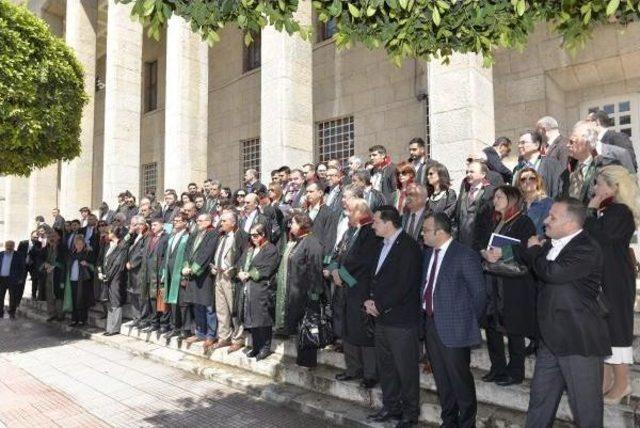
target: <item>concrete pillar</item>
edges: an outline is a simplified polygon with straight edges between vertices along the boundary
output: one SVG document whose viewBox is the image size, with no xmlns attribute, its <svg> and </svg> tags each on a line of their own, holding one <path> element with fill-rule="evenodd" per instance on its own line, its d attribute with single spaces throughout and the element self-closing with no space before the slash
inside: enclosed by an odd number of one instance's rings
<svg viewBox="0 0 640 428">
<path fill-rule="evenodd" d="M 473 54 L 454 54 L 449 65 L 443 65 L 436 60 L 430 61 L 428 72 L 429 113 L 432 151 L 432 157 L 447 166 L 457 186 L 464 175 L 465 161 L 469 154 L 477 152 L 487 145 L 494 143 L 495 132 L 492 68 L 483 68 L 481 56 Z"/>
<path fill-rule="evenodd" d="M 81 143 L 81 153 L 79 157 L 69 162 L 64 162 L 62 166 L 60 200 L 60 207 L 62 216 L 70 216 L 83 206 L 90 206 L 92 199 L 92 180 L 94 129 L 94 104 L 96 65 L 97 0 L 77 0 L 66 2 L 65 38 L 68 45 L 74 49 L 77 57 L 84 68 L 84 87 L 89 99 L 83 110 L 80 139 Z"/>
<path fill-rule="evenodd" d="M 61 209 L 61 215 L 67 219 L 79 218 L 79 207 L 70 207 L 64 212 L 59 205 L 58 190 L 58 180 L 59 166 L 57 162 L 50 166 L 34 171 L 29 178 L 28 187 L 28 219 L 32 223 L 37 215 L 43 215 L 47 224 L 52 225 L 51 210 L 56 207 Z"/>
<path fill-rule="evenodd" d="M 3 203 L 4 209 L 2 221 L 3 221 L 4 231 L 2 239 L 2 247 L 5 240 L 13 240 L 17 243 L 21 240 L 27 239 L 31 227 L 35 226 L 34 219 L 29 217 L 28 207 L 29 191 L 29 177 L 10 176 L 4 178 L 4 199 Z"/>
<path fill-rule="evenodd" d="M 208 45 L 202 41 L 199 35 L 191 31 L 190 26 L 181 17 L 173 16 L 168 23 L 166 38 L 166 75 L 164 165 L 164 188 L 185 189 L 190 181 L 200 183 L 207 177 L 208 92 Z"/>
<path fill-rule="evenodd" d="M 261 41 L 261 172 L 263 182 L 270 181 L 270 171 L 284 165 L 300 165 L 313 160 L 313 124 L 312 47 L 311 41 L 304 41 L 298 35 L 291 36 L 272 27 L 267 27 L 262 30 Z M 312 13 L 311 0 L 302 0 L 295 17 L 302 26 L 310 26 Z"/>
<path fill-rule="evenodd" d="M 116 204 L 117 194 L 125 190 L 131 191 L 134 195 L 139 196 L 140 178 L 140 140 L 142 44 L 143 28 L 140 23 L 132 20 L 130 16 L 131 6 L 108 0 L 106 60 L 104 146 L 102 199 L 112 206 Z"/>
</svg>

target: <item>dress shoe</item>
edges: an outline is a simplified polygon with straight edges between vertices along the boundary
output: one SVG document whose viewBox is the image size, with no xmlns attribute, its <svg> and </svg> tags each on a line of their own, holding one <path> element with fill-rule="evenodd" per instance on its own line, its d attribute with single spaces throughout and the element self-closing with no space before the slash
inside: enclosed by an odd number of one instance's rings
<svg viewBox="0 0 640 428">
<path fill-rule="evenodd" d="M 214 350 L 226 347 L 231 346 L 231 343 L 227 341 L 219 341 L 219 342 L 215 344 L 212 348 L 212 350 Z"/>
<path fill-rule="evenodd" d="M 254 358 L 258 355 L 260 351 L 257 349 L 253 348 L 248 352 L 246 354 L 248 358 Z"/>
<path fill-rule="evenodd" d="M 78 321 L 74 321 L 70 323 L 69 322 L 68 326 L 73 327 L 77 326 L 79 323 Z"/>
<path fill-rule="evenodd" d="M 358 380 L 362 378 L 361 376 L 354 376 L 350 375 L 345 372 L 337 374 L 336 373 L 335 379 L 339 381 L 347 381 Z"/>
<path fill-rule="evenodd" d="M 195 335 L 187 338 L 186 338 L 185 342 L 187 346 L 189 346 L 197 342 L 205 340 Z"/>
<path fill-rule="evenodd" d="M 112 336 L 120 334 L 119 332 L 106 332 L 102 334 L 105 336 Z"/>
<path fill-rule="evenodd" d="M 146 327 L 142 329 L 141 328 L 141 332 L 148 333 L 154 332 L 159 330 L 160 329 L 159 326 L 157 326 L 151 325 Z"/>
<path fill-rule="evenodd" d="M 235 343 L 231 345 L 227 351 L 227 353 L 232 353 L 237 351 L 243 348 L 245 346 L 241 343 Z"/>
<path fill-rule="evenodd" d="M 404 420 L 404 419 L 400 421 L 395 425 L 395 428 L 405 428 L 412 427 L 417 425 L 417 421 L 413 420 Z"/>
<path fill-rule="evenodd" d="M 203 345 L 204 351 L 205 355 L 206 354 L 211 351 L 211 348 L 216 344 L 217 340 L 213 339 L 206 339 Z"/>
<path fill-rule="evenodd" d="M 378 381 L 375 379 L 363 379 L 360 383 L 360 387 L 364 388 L 365 389 L 370 389 L 377 385 Z"/>
<path fill-rule="evenodd" d="M 272 354 L 271 350 L 267 349 L 262 349 L 256 356 L 256 361 L 260 361 L 266 358 Z"/>
<path fill-rule="evenodd" d="M 165 333 L 163 337 L 167 338 L 168 339 L 182 335 L 181 334 L 181 332 L 177 330 L 169 330 L 169 331 Z"/>
<path fill-rule="evenodd" d="M 496 380 L 496 384 L 500 386 L 507 386 L 514 385 L 522 383 L 522 379 L 515 378 L 509 375 L 508 375 L 498 380 Z"/>
<path fill-rule="evenodd" d="M 159 334 L 161 334 L 163 335 L 171 331 L 172 330 L 168 327 L 161 327 L 159 330 Z"/>
<path fill-rule="evenodd" d="M 494 371 L 495 370 L 491 370 L 480 379 L 485 382 L 494 382 L 499 376 L 498 372 Z"/>
<path fill-rule="evenodd" d="M 393 419 L 396 420 L 401 420 L 403 414 L 399 413 L 390 413 L 387 409 L 383 408 L 383 409 L 376 413 L 372 414 L 367 417 L 368 420 L 374 422 L 385 422 Z"/>
</svg>

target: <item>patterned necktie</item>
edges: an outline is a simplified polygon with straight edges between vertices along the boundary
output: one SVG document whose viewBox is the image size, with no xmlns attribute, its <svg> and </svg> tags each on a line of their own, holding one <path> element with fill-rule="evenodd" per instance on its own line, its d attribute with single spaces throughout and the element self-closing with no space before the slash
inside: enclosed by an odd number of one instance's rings
<svg viewBox="0 0 640 428">
<path fill-rule="evenodd" d="M 579 163 L 575 171 L 570 174 L 569 196 L 580 199 L 580 197 L 584 183 L 584 178 L 583 169 L 584 165 L 583 163 Z"/>
</svg>

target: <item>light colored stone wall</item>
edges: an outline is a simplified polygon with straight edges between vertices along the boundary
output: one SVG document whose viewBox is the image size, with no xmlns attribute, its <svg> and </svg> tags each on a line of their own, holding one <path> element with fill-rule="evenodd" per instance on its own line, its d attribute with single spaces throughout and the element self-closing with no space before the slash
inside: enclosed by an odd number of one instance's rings
<svg viewBox="0 0 640 428">
<path fill-rule="evenodd" d="M 221 33 L 221 42 L 215 45 L 209 52 L 209 125 L 207 159 L 207 175 L 222 180 L 225 186 L 236 187 L 240 185 L 240 141 L 260 137 L 260 95 L 261 91 L 260 68 L 243 74 L 243 36 L 239 29 L 228 26 Z"/>
</svg>

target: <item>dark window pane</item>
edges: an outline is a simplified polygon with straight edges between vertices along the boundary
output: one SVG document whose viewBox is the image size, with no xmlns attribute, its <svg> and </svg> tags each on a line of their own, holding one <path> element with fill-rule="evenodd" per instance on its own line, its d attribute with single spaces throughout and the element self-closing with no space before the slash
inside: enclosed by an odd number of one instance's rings
<svg viewBox="0 0 640 428">
<path fill-rule="evenodd" d="M 621 132 L 626 134 L 627 136 L 631 138 L 632 136 L 632 132 L 631 128 L 624 128 L 626 129 L 621 129 Z"/>
<path fill-rule="evenodd" d="M 618 111 L 621 112 L 628 112 L 630 109 L 630 102 L 628 101 L 623 101 L 625 102 L 620 102 L 618 105 Z"/>
<path fill-rule="evenodd" d="M 602 110 L 609 114 L 615 113 L 614 112 L 614 108 L 615 108 L 613 104 L 608 104 L 603 106 Z"/>
<path fill-rule="evenodd" d="M 631 122 L 631 116 L 629 115 L 623 115 L 619 117 L 619 124 L 622 125 L 629 125 Z"/>
</svg>

